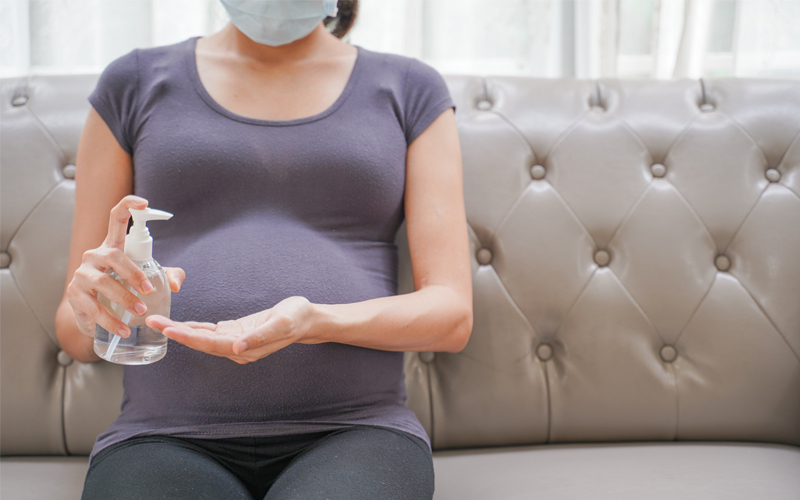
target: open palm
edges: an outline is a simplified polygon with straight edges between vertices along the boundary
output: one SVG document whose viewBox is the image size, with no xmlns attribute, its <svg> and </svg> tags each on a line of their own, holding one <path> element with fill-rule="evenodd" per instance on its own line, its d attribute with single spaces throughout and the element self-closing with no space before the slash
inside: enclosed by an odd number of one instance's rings
<svg viewBox="0 0 800 500">
<path fill-rule="evenodd" d="M 217 323 L 195 322 L 175 322 L 163 316 L 153 315 L 146 320 L 147 325 L 162 332 L 169 338 L 196 350 L 217 356 L 226 357 L 240 364 L 244 364 L 258 360 L 300 340 L 308 329 L 307 323 L 311 313 L 312 304 L 303 297 L 288 297 L 271 308 L 239 319 L 222 321 Z"/>
</svg>

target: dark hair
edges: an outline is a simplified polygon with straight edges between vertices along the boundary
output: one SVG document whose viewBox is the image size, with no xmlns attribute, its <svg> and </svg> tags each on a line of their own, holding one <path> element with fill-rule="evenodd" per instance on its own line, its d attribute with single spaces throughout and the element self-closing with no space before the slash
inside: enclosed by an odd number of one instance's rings
<svg viewBox="0 0 800 500">
<path fill-rule="evenodd" d="M 332 34 L 341 39 L 349 32 L 355 23 L 357 17 L 359 0 L 338 0 L 338 15 L 335 17 L 326 17 L 323 21 L 324 25 Z"/>
</svg>

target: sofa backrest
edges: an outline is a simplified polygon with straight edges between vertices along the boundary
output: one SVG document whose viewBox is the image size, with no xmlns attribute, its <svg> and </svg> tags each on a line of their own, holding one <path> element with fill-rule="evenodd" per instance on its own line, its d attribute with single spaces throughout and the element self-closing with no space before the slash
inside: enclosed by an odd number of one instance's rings
<svg viewBox="0 0 800 500">
<path fill-rule="evenodd" d="M 409 401 L 438 449 L 554 442 L 640 440 L 744 440 L 800 444 L 800 82 L 740 80 L 590 81 L 507 78 L 449 77 L 462 141 L 466 200 L 472 250 L 475 323 L 471 340 L 463 353 L 412 353 L 405 358 Z M 5 454 L 84 454 L 118 413 L 122 395 L 120 367 L 103 362 L 86 365 L 74 362 L 57 348 L 54 314 L 63 289 L 72 216 L 75 151 L 96 76 L 56 76 L 2 81 L 0 112 L 0 453 Z M 410 290 L 410 264 L 401 233 L 401 288 Z"/>
</svg>

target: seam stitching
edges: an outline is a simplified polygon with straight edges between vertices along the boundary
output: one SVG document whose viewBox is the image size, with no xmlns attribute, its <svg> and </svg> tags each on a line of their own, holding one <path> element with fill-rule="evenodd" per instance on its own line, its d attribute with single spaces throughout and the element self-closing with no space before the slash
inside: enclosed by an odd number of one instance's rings
<svg viewBox="0 0 800 500">
<path fill-rule="evenodd" d="M 726 253 L 738 235 L 742 228 L 766 193 L 770 186 L 769 182 L 764 189 L 763 189 L 747 212 L 727 243 L 725 247 L 722 251 L 722 253 Z"/>
<path fill-rule="evenodd" d="M 547 415 L 546 438 L 545 443 L 551 443 L 552 423 L 552 408 L 551 393 L 549 371 L 549 362 L 539 363 L 543 367 L 547 402 Z"/>
<path fill-rule="evenodd" d="M 551 340 L 554 341 L 558 337 L 562 330 L 563 325 L 569 317 L 579 301 L 585 293 L 589 285 L 597 273 L 599 266 L 593 270 L 593 271 L 583 285 L 565 314 L 563 319 L 556 330 Z"/>
<path fill-rule="evenodd" d="M 765 317 L 770 323 L 778 334 L 784 341 L 792 352 L 799 363 L 800 363 L 800 355 L 795 351 L 793 347 L 789 342 L 786 337 L 781 331 L 760 303 L 747 287 L 742 280 L 737 277 L 731 273 L 731 275 L 735 277 L 742 287 L 747 293 Z"/>
<path fill-rule="evenodd" d="M 609 268 L 611 270 L 611 274 L 617 283 L 618 283 L 625 294 L 631 301 L 635 307 L 645 319 L 652 330 L 659 338 L 662 344 L 666 344 L 663 336 L 659 330 L 655 326 L 652 321 L 636 299 L 630 292 L 625 285 L 617 275 L 614 271 Z"/>
<path fill-rule="evenodd" d="M 62 374 L 61 393 L 61 426 L 63 445 L 66 456 L 71 456 L 72 455 L 67 444 L 66 417 L 66 392 L 67 366 L 60 366 Z"/>
<path fill-rule="evenodd" d="M 718 276 L 718 273 L 715 273 L 714 277 L 711 282 L 707 289 L 703 295 L 685 324 L 684 324 L 674 342 L 674 346 L 678 346 L 677 345 L 685 331 L 691 323 L 693 319 L 705 301 L 717 280 Z"/>
<path fill-rule="evenodd" d="M 791 149 L 800 138 L 800 129 L 797 133 L 787 147 L 778 163 L 774 168 L 778 169 L 782 166 L 784 161 L 785 161 L 786 157 Z"/>
</svg>

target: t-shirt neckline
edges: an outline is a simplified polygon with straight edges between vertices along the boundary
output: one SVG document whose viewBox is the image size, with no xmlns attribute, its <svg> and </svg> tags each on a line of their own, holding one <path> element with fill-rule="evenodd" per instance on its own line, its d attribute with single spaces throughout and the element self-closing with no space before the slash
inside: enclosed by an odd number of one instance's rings
<svg viewBox="0 0 800 500">
<path fill-rule="evenodd" d="M 352 92 L 360 75 L 364 50 L 360 46 L 354 45 L 357 50 L 356 60 L 345 87 L 334 103 L 320 113 L 306 117 L 288 120 L 270 120 L 247 117 L 233 112 L 219 104 L 206 90 L 200 79 L 196 63 L 196 44 L 198 37 L 193 37 L 188 40 L 185 60 L 187 64 L 189 74 L 196 91 L 202 99 L 211 109 L 228 118 L 241 122 L 258 125 L 271 126 L 291 126 L 304 124 L 320 120 L 332 114 L 342 106 Z"/>
</svg>

